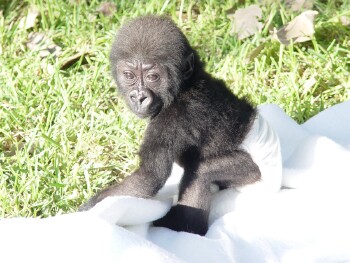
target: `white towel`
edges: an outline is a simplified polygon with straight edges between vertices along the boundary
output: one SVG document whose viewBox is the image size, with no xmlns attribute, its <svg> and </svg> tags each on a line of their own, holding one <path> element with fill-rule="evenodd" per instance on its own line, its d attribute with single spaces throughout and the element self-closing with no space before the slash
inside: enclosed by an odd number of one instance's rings
<svg viewBox="0 0 350 263">
<path fill-rule="evenodd" d="M 350 131 L 350 102 L 348 101 L 320 113 L 303 125 L 298 125 L 278 107 L 274 105 L 265 105 L 258 108 L 263 119 L 257 118 L 257 131 L 265 131 L 261 134 L 251 134 L 252 138 L 270 138 L 270 124 L 275 131 L 280 142 L 282 156 L 277 157 L 283 160 L 282 180 L 285 185 L 297 189 L 285 189 L 274 193 L 277 186 L 279 168 L 269 170 L 277 160 L 276 155 L 267 153 L 277 151 L 275 141 L 265 140 L 266 146 L 258 144 L 249 147 L 255 160 L 266 166 L 263 170 L 263 184 L 273 183 L 270 191 L 254 193 L 229 189 L 216 193 L 213 197 L 210 216 L 210 227 L 205 237 L 183 232 L 177 232 L 163 228 L 150 227 L 150 222 L 163 216 L 170 208 L 177 191 L 177 185 L 182 172 L 176 169 L 164 188 L 155 200 L 147 200 L 130 197 L 110 197 L 101 202 L 88 212 L 75 213 L 44 219 L 0 219 L 0 262 L 159 262 L 255 262 L 350 262 L 350 215 L 348 211 L 350 196 L 349 186 L 350 168 Z M 269 160 L 268 156 L 275 156 Z"/>
</svg>

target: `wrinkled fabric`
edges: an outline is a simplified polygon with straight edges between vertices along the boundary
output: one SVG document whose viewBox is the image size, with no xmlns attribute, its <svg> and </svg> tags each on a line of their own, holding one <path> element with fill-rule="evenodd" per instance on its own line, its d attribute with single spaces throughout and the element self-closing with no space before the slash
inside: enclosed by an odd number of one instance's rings
<svg viewBox="0 0 350 263">
<path fill-rule="evenodd" d="M 110 197 L 99 203 L 90 211 L 57 216 L 45 219 L 34 219 L 24 218 L 0 220 L 0 262 L 197 262 L 287 262 L 350 262 L 350 212 L 348 214 L 350 165 L 350 102 L 348 101 L 330 108 L 320 113 L 301 126 L 289 117 L 277 105 L 264 105 L 259 107 L 259 115 L 250 134 L 244 143 L 243 148 L 250 152 L 262 171 L 263 179 L 257 190 L 227 189 L 213 194 L 209 220 L 210 224 L 207 234 L 202 236 L 150 226 L 152 221 L 165 215 L 175 200 L 182 170 L 175 166 L 172 175 L 156 198 L 147 200 L 131 197 Z M 276 189 L 282 180 L 282 191 Z M 278 167 L 278 163 L 282 163 L 282 167 Z"/>
</svg>

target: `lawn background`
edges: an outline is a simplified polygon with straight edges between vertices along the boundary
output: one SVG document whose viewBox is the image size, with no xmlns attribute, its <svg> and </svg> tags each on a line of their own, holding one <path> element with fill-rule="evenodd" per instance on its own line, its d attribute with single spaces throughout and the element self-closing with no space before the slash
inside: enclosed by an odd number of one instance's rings
<svg viewBox="0 0 350 263">
<path fill-rule="evenodd" d="M 350 19 L 350 1 L 315 1 L 313 9 L 319 12 L 315 20 L 315 35 L 312 41 L 286 46 L 281 45 L 271 39 L 269 32 L 273 27 L 279 28 L 303 11 L 292 11 L 281 1 L 221 1 L 217 0 L 197 1 L 161 1 L 157 0 L 143 1 L 115 1 L 117 11 L 110 17 L 97 13 L 102 1 L 72 0 L 68 1 L 50 0 L 0 1 L 0 123 L 0 217 L 23 216 L 43 217 L 75 211 L 79 204 L 99 189 L 128 175 L 138 165 L 137 152 L 146 123 L 134 117 L 117 97 L 116 88 L 111 78 L 108 60 L 111 43 L 118 27 L 130 18 L 146 14 L 163 14 L 172 17 L 185 33 L 206 63 L 207 70 L 217 77 L 224 79 L 232 90 L 239 96 L 246 96 L 256 105 L 268 103 L 278 104 L 295 120 L 301 123 L 324 109 L 342 101 L 348 100 L 350 96 L 350 26 L 340 22 L 345 18 Z M 234 10 L 259 2 L 262 9 L 264 27 L 261 33 L 240 41 L 230 34 L 232 23 L 230 16 Z M 52 56 L 40 58 L 38 50 L 29 50 L 26 43 L 31 32 L 42 32 L 57 45 L 62 48 L 62 54 L 56 58 Z M 21 28 L 20 24 L 34 6 L 41 13 L 32 29 Z M 87 54 L 71 66 L 62 68 L 62 64 L 77 53 Z M 314 85 L 307 85 L 314 80 Z"/>
</svg>

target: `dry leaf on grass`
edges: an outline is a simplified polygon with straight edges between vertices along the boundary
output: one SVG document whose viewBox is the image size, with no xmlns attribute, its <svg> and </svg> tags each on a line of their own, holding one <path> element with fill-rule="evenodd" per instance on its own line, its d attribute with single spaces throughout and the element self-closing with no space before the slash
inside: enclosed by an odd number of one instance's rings
<svg viewBox="0 0 350 263">
<path fill-rule="evenodd" d="M 30 8 L 27 15 L 25 17 L 21 18 L 19 25 L 19 28 L 24 29 L 29 29 L 34 27 L 36 22 L 37 22 L 37 18 L 41 15 L 40 14 L 39 10 L 35 7 L 34 6 Z"/>
<path fill-rule="evenodd" d="M 90 56 L 91 54 L 87 52 L 79 52 L 74 55 L 69 57 L 61 64 L 60 69 L 63 70 L 64 70 L 70 67 L 80 60 L 82 60 L 81 64 L 85 64 L 87 63 L 86 56 Z"/>
<path fill-rule="evenodd" d="M 41 70 L 39 71 L 38 69 L 38 75 L 43 73 L 46 74 L 53 75 L 56 71 L 55 66 L 49 63 L 47 62 L 49 61 L 42 61 L 40 65 Z"/>
<path fill-rule="evenodd" d="M 314 0 L 286 0 L 286 6 L 292 10 L 293 11 L 299 11 L 303 9 L 312 9 Z"/>
<path fill-rule="evenodd" d="M 24 150 L 27 145 L 27 150 L 29 154 L 31 154 L 35 151 L 36 145 L 37 144 L 33 143 L 29 144 L 26 139 L 32 137 L 28 134 L 23 133 L 25 132 L 18 132 L 16 133 L 11 133 L 11 139 L 7 140 L 5 139 L 0 146 L 0 149 L 3 153 L 5 157 L 9 157 L 13 156 L 17 154 L 17 152 Z"/>
<path fill-rule="evenodd" d="M 59 56 L 62 52 L 62 48 L 58 46 L 49 38 L 43 33 L 35 32 L 31 32 L 28 37 L 28 41 L 26 43 L 27 47 L 31 50 L 34 50 L 39 51 L 39 55 L 43 58 L 52 55 L 55 57 Z"/>
<path fill-rule="evenodd" d="M 252 61 L 254 61 L 255 58 L 258 57 L 261 52 L 265 47 L 265 43 L 263 43 L 258 46 L 251 52 L 249 54 L 245 60 L 246 63 L 248 63 Z"/>
<path fill-rule="evenodd" d="M 96 11 L 99 13 L 103 14 L 103 15 L 108 17 L 113 16 L 116 11 L 116 4 L 111 2 L 103 2 Z"/>
<path fill-rule="evenodd" d="M 232 34 L 236 34 L 239 40 L 240 39 L 241 40 L 253 35 L 257 32 L 260 32 L 263 26 L 263 25 L 259 20 L 262 16 L 262 12 L 258 5 L 252 5 L 250 6 L 242 9 L 238 9 L 233 16 L 233 23 L 231 31 Z"/>
<path fill-rule="evenodd" d="M 319 13 L 316 11 L 308 10 L 296 17 L 291 21 L 278 30 L 273 32 L 273 38 L 278 40 L 281 44 L 287 45 L 293 42 L 295 43 L 309 41 L 315 32 L 314 27 L 314 17 Z"/>
<path fill-rule="evenodd" d="M 303 94 L 305 94 L 309 92 L 310 92 L 311 88 L 317 83 L 317 81 L 315 77 L 316 76 L 312 76 L 304 82 L 303 87 Z"/>
<path fill-rule="evenodd" d="M 344 26 L 349 26 L 350 24 L 350 18 L 349 18 L 345 16 L 341 16 L 340 19 L 340 23 Z"/>
</svg>

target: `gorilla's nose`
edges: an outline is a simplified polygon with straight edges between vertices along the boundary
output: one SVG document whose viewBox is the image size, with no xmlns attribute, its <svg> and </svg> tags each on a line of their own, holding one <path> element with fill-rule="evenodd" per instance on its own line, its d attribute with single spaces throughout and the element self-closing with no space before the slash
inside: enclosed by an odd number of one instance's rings
<svg viewBox="0 0 350 263">
<path fill-rule="evenodd" d="M 140 112 L 147 111 L 152 102 L 152 96 L 148 92 L 135 90 L 133 91 L 131 91 L 129 95 L 130 100 L 134 106 L 135 110 L 139 111 Z"/>
<path fill-rule="evenodd" d="M 143 104 L 148 97 L 145 93 L 141 91 L 142 92 L 139 92 L 135 90 L 133 91 L 129 94 L 130 98 L 130 100 L 134 103 L 139 105 Z"/>
</svg>

